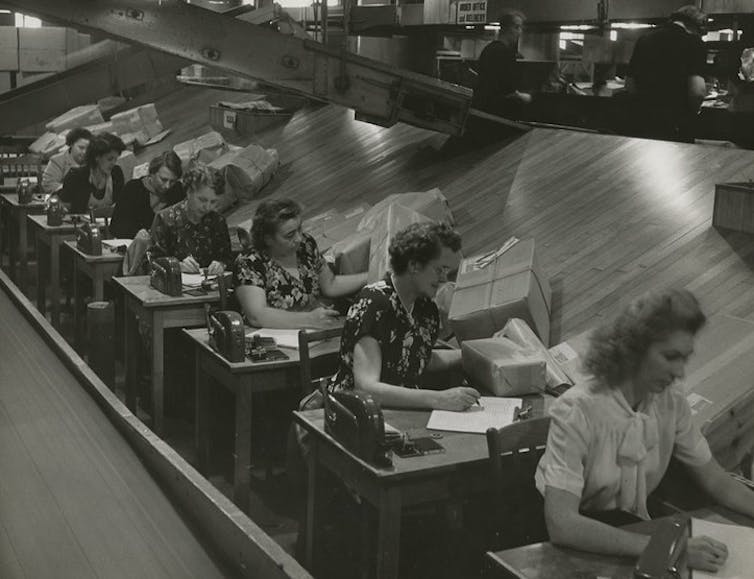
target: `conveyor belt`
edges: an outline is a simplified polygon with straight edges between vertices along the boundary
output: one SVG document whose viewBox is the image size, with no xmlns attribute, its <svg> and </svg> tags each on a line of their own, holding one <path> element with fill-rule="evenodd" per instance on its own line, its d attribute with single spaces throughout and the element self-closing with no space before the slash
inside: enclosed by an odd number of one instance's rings
<svg viewBox="0 0 754 579">
<path fill-rule="evenodd" d="M 144 577 L 209 578 L 229 576 L 227 572 L 215 561 L 115 427 L 4 292 L 0 291 L 0 486 L 0 577 L 59 578 L 116 577 Z"/>
</svg>

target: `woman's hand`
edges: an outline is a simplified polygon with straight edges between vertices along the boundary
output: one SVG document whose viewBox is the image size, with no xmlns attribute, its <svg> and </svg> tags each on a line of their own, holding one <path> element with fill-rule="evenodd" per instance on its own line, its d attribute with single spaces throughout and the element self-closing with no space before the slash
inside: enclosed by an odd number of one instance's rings
<svg viewBox="0 0 754 579">
<path fill-rule="evenodd" d="M 465 411 L 478 401 L 480 394 L 476 389 L 469 387 L 456 387 L 442 391 L 436 392 L 436 400 L 433 406 L 434 409 L 455 411 Z"/>
<path fill-rule="evenodd" d="M 722 543 L 706 536 L 689 538 L 687 545 L 687 561 L 690 568 L 714 573 L 720 569 L 726 562 L 728 555 L 727 547 Z"/>
<path fill-rule="evenodd" d="M 325 329 L 330 328 L 337 327 L 341 322 L 339 318 L 340 315 L 338 311 L 333 309 L 323 307 L 319 307 L 309 312 L 309 322 L 313 328 Z"/>
<path fill-rule="evenodd" d="M 207 269 L 207 275 L 220 275 L 224 272 L 225 268 L 224 264 L 218 261 L 212 261 L 209 265 Z"/>
<path fill-rule="evenodd" d="M 200 268 L 199 264 L 193 256 L 189 255 L 181 261 L 181 271 L 185 273 L 200 273 Z"/>
</svg>

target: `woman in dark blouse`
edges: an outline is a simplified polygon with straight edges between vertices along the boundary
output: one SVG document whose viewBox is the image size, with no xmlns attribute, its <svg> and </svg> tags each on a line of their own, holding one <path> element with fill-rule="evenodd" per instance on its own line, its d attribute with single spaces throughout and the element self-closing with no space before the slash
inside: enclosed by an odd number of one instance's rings
<svg viewBox="0 0 754 579">
<path fill-rule="evenodd" d="M 124 185 L 124 176 L 120 167 L 116 163 L 121 153 L 125 150 L 125 146 L 120 138 L 113 134 L 106 133 L 93 137 L 87 149 L 85 166 L 77 168 L 72 168 L 63 179 L 63 184 L 60 194 L 60 199 L 65 203 L 70 204 L 70 211 L 74 213 L 85 213 L 91 209 L 95 210 L 104 210 L 109 208 L 119 201 L 119 197 Z"/>
<path fill-rule="evenodd" d="M 337 311 L 319 305 L 320 296 L 332 298 L 353 294 L 365 285 L 367 273 L 335 276 L 326 264 L 313 238 L 301 231 L 301 208 L 293 201 L 284 199 L 264 201 L 256 210 L 251 229 L 252 249 L 237 258 L 234 269 L 234 283 L 237 297 L 249 322 L 257 327 L 280 328 L 323 328 L 332 327 L 339 324 Z"/>
<path fill-rule="evenodd" d="M 468 408 L 478 400 L 479 394 L 474 388 L 458 387 L 441 390 L 419 387 L 419 381 L 425 371 L 448 372 L 461 367 L 461 350 L 433 350 L 439 328 L 439 314 L 433 298 L 439 286 L 446 281 L 447 273 L 458 265 L 461 242 L 459 235 L 445 223 L 423 223 L 412 225 L 400 232 L 392 239 L 389 247 L 391 271 L 384 280 L 365 287 L 348 313 L 341 340 L 339 371 L 333 379 L 333 388 L 354 389 L 370 395 L 382 405 L 387 407 L 443 409 L 460 411 Z"/>
<path fill-rule="evenodd" d="M 224 193 L 224 179 L 218 170 L 195 161 L 188 169 L 183 178 L 183 183 L 186 190 L 186 199 L 157 213 L 151 228 L 152 246 L 149 251 L 150 257 L 168 256 L 177 258 L 181 263 L 181 270 L 186 273 L 199 273 L 202 268 L 206 268 L 208 274 L 220 274 L 231 261 L 231 247 L 229 234 L 225 218 L 215 211 L 218 201 L 218 197 Z"/>
<path fill-rule="evenodd" d="M 181 162 L 178 156 L 172 151 L 166 151 L 154 158 L 150 161 L 147 175 L 139 179 L 134 179 L 128 182 L 123 189 L 119 201 L 114 209 L 110 230 L 116 237 L 132 239 L 136 236 L 137 232 L 143 229 L 148 230 L 154 221 L 155 213 L 182 200 L 186 196 L 179 180 L 182 174 Z"/>
</svg>

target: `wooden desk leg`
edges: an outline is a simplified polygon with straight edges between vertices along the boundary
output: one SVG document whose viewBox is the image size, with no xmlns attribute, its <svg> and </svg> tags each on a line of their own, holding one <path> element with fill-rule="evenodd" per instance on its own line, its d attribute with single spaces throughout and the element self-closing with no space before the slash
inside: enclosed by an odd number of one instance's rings
<svg viewBox="0 0 754 579">
<path fill-rule="evenodd" d="M 235 450 L 234 473 L 234 503 L 244 512 L 248 513 L 250 485 L 251 450 L 251 432 L 252 400 L 251 389 L 243 386 L 237 381 L 235 386 L 236 396 L 235 425 Z"/>
<path fill-rule="evenodd" d="M 103 268 L 95 266 L 93 269 L 93 277 L 92 281 L 93 287 L 93 301 L 104 301 L 104 277 Z"/>
<path fill-rule="evenodd" d="M 197 347 L 195 350 L 195 385 L 196 393 L 195 416 L 195 441 L 198 458 L 198 467 L 201 474 L 206 476 L 209 471 L 209 464 L 211 452 L 210 443 L 210 394 L 207 377 L 201 366 L 202 356 L 201 348 Z"/>
<path fill-rule="evenodd" d="M 72 273 L 73 283 L 73 321 L 74 341 L 74 345 L 77 351 L 81 349 L 81 334 L 79 326 L 80 322 L 80 298 L 81 298 L 79 290 L 79 275 L 78 258 L 74 255 L 73 262 L 73 269 Z"/>
<path fill-rule="evenodd" d="M 61 240 L 59 236 L 52 236 L 50 240 L 50 293 L 52 304 L 52 323 L 55 328 L 59 330 L 60 324 L 60 246 Z"/>
<path fill-rule="evenodd" d="M 37 305 L 38 309 L 43 316 L 46 314 L 46 288 L 47 276 L 46 274 L 49 255 L 47 251 L 47 247 L 42 238 L 42 234 L 36 234 L 37 260 Z"/>
<path fill-rule="evenodd" d="M 131 299 L 125 295 L 123 307 L 124 340 L 124 347 L 123 360 L 126 371 L 125 385 L 126 405 L 135 414 L 137 410 L 136 405 L 136 399 L 137 381 L 139 377 L 140 341 L 138 325 L 138 320 L 135 314 L 131 309 Z"/>
<path fill-rule="evenodd" d="M 317 539 L 321 537 L 322 529 L 322 514 L 325 496 L 322 481 L 322 468 L 319 464 L 318 455 L 319 450 L 317 442 L 311 439 L 308 460 L 308 478 L 305 537 L 305 565 L 311 574 L 316 574 L 318 562 L 315 556 L 317 552 Z"/>
<path fill-rule="evenodd" d="M 23 291 L 26 287 L 27 277 L 28 253 L 27 220 L 25 211 L 17 210 L 18 234 L 18 251 L 20 260 L 18 285 Z"/>
<path fill-rule="evenodd" d="M 378 511 L 377 547 L 376 562 L 376 576 L 380 579 L 397 579 L 399 571 L 399 557 L 401 514 L 401 496 L 398 488 L 391 487 L 380 492 Z"/>
<path fill-rule="evenodd" d="M 162 312 L 157 311 L 151 315 L 152 347 L 152 358 L 151 362 L 152 368 L 152 412 L 153 430 L 156 434 L 161 435 L 163 431 L 164 414 L 164 317 Z"/>
</svg>

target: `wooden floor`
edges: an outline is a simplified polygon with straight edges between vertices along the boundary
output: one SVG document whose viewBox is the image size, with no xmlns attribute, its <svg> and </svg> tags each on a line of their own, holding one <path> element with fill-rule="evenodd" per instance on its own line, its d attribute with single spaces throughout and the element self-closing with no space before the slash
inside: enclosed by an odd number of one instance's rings
<svg viewBox="0 0 754 579">
<path fill-rule="evenodd" d="M 123 438 L 1 289 L 0 292 L 0 488 L 0 576 L 4 579 L 25 578 L 134 578 L 195 577 L 201 579 L 226 576 L 166 497 Z"/>
<path fill-rule="evenodd" d="M 720 147 L 682 144 L 539 128 L 520 137 L 474 149 L 449 137 L 403 125 L 387 129 L 355 121 L 352 111 L 330 105 L 300 110 L 288 124 L 264 132 L 255 141 L 279 151 L 282 167 L 262 196 L 289 196 L 302 202 L 308 215 L 330 208 L 344 209 L 361 201 L 375 202 L 389 194 L 440 187 L 448 198 L 462 235 L 466 254 L 497 247 L 511 235 L 535 238 L 554 291 L 552 339 L 553 343 L 602 322 L 628 300 L 650 289 L 672 286 L 685 287 L 697 293 L 708 314 L 722 312 L 754 320 L 754 237 L 720 232 L 710 227 L 715 183 L 754 178 L 754 152 Z M 187 87 L 157 105 L 162 117 L 185 129 L 184 122 L 198 128 L 209 103 L 224 98 L 243 100 L 244 96 Z M 231 225 L 250 218 L 258 200 L 238 207 L 228 218 Z"/>
</svg>

